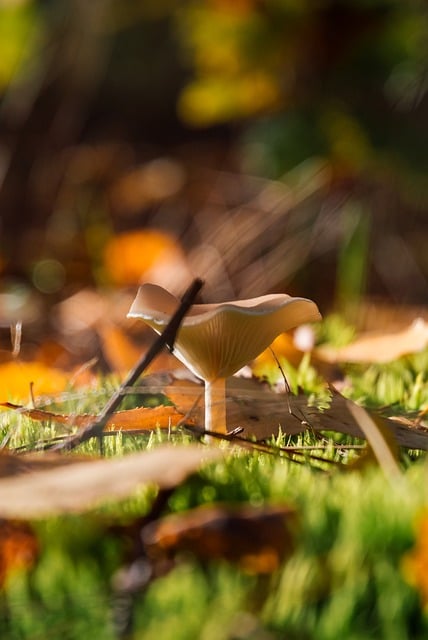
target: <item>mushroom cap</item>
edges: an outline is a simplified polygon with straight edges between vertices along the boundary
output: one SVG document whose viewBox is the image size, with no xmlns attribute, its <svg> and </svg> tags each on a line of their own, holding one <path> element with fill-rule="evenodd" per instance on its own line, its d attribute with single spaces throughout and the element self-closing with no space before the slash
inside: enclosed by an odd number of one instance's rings
<svg viewBox="0 0 428 640">
<path fill-rule="evenodd" d="M 210 304 L 196 304 L 191 307 L 181 324 L 174 345 L 174 354 L 197 376 L 207 381 L 230 376 L 256 357 L 281 333 L 302 324 L 321 320 L 321 315 L 316 304 L 308 299 L 281 294 L 272 294 L 249 299 Z M 127 317 L 142 319 L 158 333 L 162 332 L 180 303 L 178 299 L 160 286 L 147 283 L 140 287 Z"/>
</svg>

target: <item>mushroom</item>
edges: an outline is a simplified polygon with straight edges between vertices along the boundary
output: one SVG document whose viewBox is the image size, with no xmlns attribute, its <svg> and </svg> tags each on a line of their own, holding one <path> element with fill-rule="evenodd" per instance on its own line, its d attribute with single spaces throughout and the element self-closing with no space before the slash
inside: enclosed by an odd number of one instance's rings
<svg viewBox="0 0 428 640">
<path fill-rule="evenodd" d="M 210 304 L 193 304 L 180 326 L 175 339 L 174 354 L 192 372 L 205 383 L 205 431 L 226 433 L 226 415 L 225 392 L 226 378 L 232 375 L 267 348 L 279 334 L 304 323 L 320 320 L 321 316 L 316 304 L 308 299 L 281 294 L 271 294 L 249 299 Z M 165 289 L 155 284 L 145 283 L 140 288 L 127 316 L 142 319 L 158 333 L 162 332 L 179 304 L 179 300 Z"/>
</svg>

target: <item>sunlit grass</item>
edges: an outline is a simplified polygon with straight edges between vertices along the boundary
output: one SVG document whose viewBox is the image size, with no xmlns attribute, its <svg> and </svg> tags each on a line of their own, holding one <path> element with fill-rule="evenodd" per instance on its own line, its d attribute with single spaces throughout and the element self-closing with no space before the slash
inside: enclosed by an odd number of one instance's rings
<svg viewBox="0 0 428 640">
<path fill-rule="evenodd" d="M 169 510 L 178 511 L 213 502 L 262 504 L 275 503 L 294 505 L 299 515 L 294 554 L 288 562 L 267 581 L 246 575 L 229 565 L 202 566 L 195 560 L 185 559 L 168 575 L 153 583 L 146 595 L 137 598 L 134 638 L 152 640 L 155 636 L 181 638 L 232 638 L 240 622 L 276 638 L 290 637 L 327 640 L 340 637 L 409 638 L 423 638 L 428 631 L 428 622 L 421 610 L 417 591 L 407 583 L 401 569 L 402 559 L 414 544 L 416 518 L 425 505 L 425 468 L 423 464 L 413 465 L 399 482 L 391 485 L 376 468 L 362 473 L 338 473 L 316 472 L 308 465 L 301 465 L 269 455 L 234 453 L 222 461 L 208 466 L 176 490 L 169 502 Z M 43 550 L 40 561 L 31 572 L 13 579 L 4 595 L 3 612 L 8 612 L 9 620 L 4 619 L 2 638 L 55 638 L 60 634 L 73 639 L 97 632 L 100 638 L 113 638 L 110 577 L 120 562 L 121 539 L 115 536 L 105 523 L 114 522 L 115 508 L 108 508 L 87 515 L 41 521 L 36 528 Z M 147 511 L 149 503 L 141 494 L 138 499 L 116 505 L 116 520 L 125 521 Z"/>
<path fill-rule="evenodd" d="M 428 408 L 428 350 L 418 353 L 403 357 L 393 362 L 384 364 L 356 365 L 346 367 L 346 374 L 349 380 L 347 395 L 368 407 L 384 407 L 399 413 L 420 412 Z"/>
<path fill-rule="evenodd" d="M 417 535 L 416 522 L 426 507 L 426 464 L 423 456 L 405 452 L 401 464 L 403 475 L 395 481 L 388 480 L 373 462 L 358 471 L 348 464 L 358 457 L 357 440 L 343 434 L 317 435 L 309 429 L 292 438 L 280 432 L 268 443 L 273 449 L 268 453 L 232 449 L 224 459 L 208 465 L 177 488 L 168 501 L 165 512 L 181 512 L 202 505 L 217 503 L 260 505 L 273 503 L 291 505 L 298 511 L 298 526 L 291 558 L 268 580 L 246 575 L 230 564 L 201 565 L 196 558 L 184 558 L 169 574 L 153 582 L 145 593 L 136 597 L 134 640 L 156 640 L 161 637 L 187 640 L 276 639 L 288 638 L 323 640 L 375 638 L 379 640 L 411 640 L 428 637 L 428 623 L 417 588 L 409 584 L 402 568 L 404 560 L 415 544 Z M 85 514 L 41 520 L 33 524 L 41 547 L 40 559 L 31 570 L 11 576 L 0 601 L 0 637 L 5 640 L 80 639 L 87 636 L 114 640 L 113 615 L 115 608 L 110 579 L 125 557 L 124 541 L 113 525 L 122 525 L 148 513 L 156 494 L 155 487 L 144 487 L 122 502 L 111 501 Z M 392 413 L 415 413 L 428 407 L 427 352 L 404 358 L 390 364 L 346 367 L 347 393 L 356 400 Z M 183 445 L 195 439 L 188 431 L 177 429 L 167 431 L 156 430 L 138 437 L 120 433 L 97 439 L 85 443 L 77 452 L 94 455 L 119 456 L 169 443 Z M 14 412 L 1 413 L 0 434 L 10 448 L 31 447 L 64 434 L 64 428 L 50 423 L 37 422 Z M 65 413 L 98 413 L 119 384 L 115 379 L 100 380 L 99 387 L 84 391 L 71 390 L 47 408 Z M 319 401 L 325 387 L 307 355 L 297 368 L 281 362 L 290 385 L 295 391 L 299 386 Z M 286 446 L 317 447 L 300 456 L 279 450 Z M 124 400 L 128 407 L 137 405 L 142 397 L 130 396 Z M 314 454 L 325 460 L 315 461 Z"/>
</svg>

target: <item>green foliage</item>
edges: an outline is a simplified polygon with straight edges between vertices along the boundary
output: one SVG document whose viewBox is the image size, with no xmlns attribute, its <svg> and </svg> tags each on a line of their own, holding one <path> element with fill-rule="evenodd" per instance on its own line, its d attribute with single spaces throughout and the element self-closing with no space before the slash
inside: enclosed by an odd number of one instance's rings
<svg viewBox="0 0 428 640">
<path fill-rule="evenodd" d="M 322 323 L 320 323 L 314 327 L 318 344 L 319 343 L 327 343 L 335 347 L 341 347 L 351 342 L 355 335 L 355 328 L 344 319 L 342 315 L 336 313 L 334 314 L 330 314 L 324 318 Z"/>
<path fill-rule="evenodd" d="M 370 221 L 369 216 L 358 203 L 349 202 L 344 208 L 342 215 L 342 220 L 344 228 L 338 260 L 336 293 L 338 307 L 348 319 L 355 320 L 362 297 L 365 290 L 367 263 L 369 251 L 369 243 Z"/>
<path fill-rule="evenodd" d="M 18 79 L 25 69 L 28 73 L 30 67 L 35 66 L 30 64 L 31 58 L 34 51 L 40 24 L 32 2 L 27 0 L 19 2 L 8 2 L 0 4 L 0 92 L 12 81 Z"/>
<path fill-rule="evenodd" d="M 337 471 L 330 464 L 315 464 L 308 453 L 307 460 L 233 450 L 220 461 L 208 465 L 176 489 L 169 499 L 165 512 L 181 512 L 201 505 L 217 503 L 260 505 L 285 504 L 294 506 L 298 515 L 292 557 L 267 580 L 244 574 L 233 566 L 220 563 L 202 567 L 197 558 L 185 557 L 169 574 L 153 582 L 145 594 L 137 596 L 134 640 L 153 640 L 157 637 L 212 640 L 259 637 L 324 640 L 375 638 L 379 640 L 421 640 L 428 635 L 428 617 L 423 609 L 417 588 L 409 584 L 403 570 L 403 560 L 416 543 L 416 521 L 426 508 L 425 482 L 426 461 L 408 462 L 402 476 L 390 482 L 375 466 Z M 10 575 L 0 601 L 0 636 L 6 640 L 37 640 L 61 637 L 71 640 L 94 636 L 113 640 L 111 576 L 124 560 L 125 542 L 111 526 L 131 522 L 147 513 L 156 494 L 152 487 L 140 491 L 121 503 L 111 502 L 86 515 L 42 520 L 33 524 L 41 547 L 40 559 L 32 569 Z M 424 351 L 389 364 L 345 367 L 351 396 L 372 407 L 391 405 L 390 413 L 420 411 L 428 406 L 428 352 Z M 168 434 L 157 432 L 137 439 L 121 434 L 104 438 L 104 454 L 111 456 L 156 446 L 163 441 L 186 443 L 190 437 L 178 432 Z M 3 436 L 12 428 L 12 444 L 32 443 L 55 436 L 55 426 L 35 423 L 23 416 L 12 414 L 3 426 Z M 99 411 L 118 383 L 108 378 L 90 393 L 64 396 L 68 412 Z M 323 384 L 306 355 L 297 369 L 284 361 L 280 362 L 293 389 L 303 386 L 307 393 L 319 396 Z M 350 341 L 353 329 L 336 315 L 324 322 L 317 340 L 331 342 Z M 327 447 L 322 455 L 332 461 L 351 460 L 354 454 Z M 294 445 L 314 444 L 316 436 L 309 431 L 293 440 Z M 96 440 L 84 446 L 87 453 L 99 453 L 99 444 Z M 290 444 L 285 436 L 277 436 L 276 446 Z M 132 407 L 138 398 L 128 398 Z M 55 408 L 65 411 L 64 404 Z"/>
<path fill-rule="evenodd" d="M 118 545 L 112 537 L 107 536 L 100 523 L 88 517 L 46 521 L 38 524 L 36 528 L 42 551 L 40 560 L 34 570 L 27 574 L 16 574 L 12 576 L 5 591 L 0 614 L 0 633 L 2 638 L 13 640 L 23 638 L 34 640 L 44 638 L 63 638 L 73 640 L 96 635 L 104 639 L 114 638 L 111 621 L 107 613 L 110 608 L 108 581 L 110 573 L 118 558 Z"/>
<path fill-rule="evenodd" d="M 320 3 L 298 3 L 275 0 L 268 3 L 239 2 L 235 4 L 219 2 L 188 3 L 178 14 L 179 34 L 195 73 L 181 97 L 181 114 L 194 124 L 204 124 L 257 115 L 263 109 L 267 115 L 264 122 L 249 128 L 249 138 L 265 151 L 259 155 L 259 170 L 273 176 L 313 155 L 328 155 L 334 162 L 357 172 L 371 164 L 379 152 L 400 155 L 412 164 L 420 164 L 422 148 L 416 139 L 420 133 L 420 124 L 415 128 L 405 113 L 418 107 L 425 92 L 426 46 L 425 38 L 428 16 L 425 8 L 421 3 L 405 4 L 394 1 Z M 406 129 L 407 143 L 396 127 L 397 117 L 406 118 L 411 129 Z M 247 79 L 252 82 L 256 95 L 251 95 L 245 88 Z M 279 113 L 272 118 L 272 110 Z M 400 115 L 394 110 L 399 105 Z"/>
<path fill-rule="evenodd" d="M 372 364 L 368 366 L 356 365 L 348 366 L 346 370 L 350 383 L 347 394 L 360 403 L 369 407 L 387 407 L 391 412 L 407 414 L 422 411 L 428 408 L 428 351 L 426 350 L 420 353 L 407 356 L 386 364 Z"/>
<path fill-rule="evenodd" d="M 273 637 L 320 638 L 324 640 L 341 637 L 360 638 L 422 638 L 427 631 L 428 621 L 422 616 L 417 595 L 406 583 L 400 571 L 401 558 L 414 543 L 413 518 L 424 501 L 422 480 L 423 467 L 411 470 L 406 479 L 408 485 L 390 487 L 377 471 L 362 475 L 315 475 L 310 469 L 264 456 L 229 457 L 225 463 L 212 466 L 180 490 L 173 500 L 172 507 L 196 506 L 209 500 L 248 501 L 256 505 L 266 501 L 285 501 L 298 506 L 300 522 L 296 552 L 275 579 L 275 585 L 258 615 L 263 627 L 274 633 Z M 214 638 L 205 630 L 212 626 L 212 607 L 218 596 L 216 590 L 207 604 L 205 594 L 197 601 L 206 613 L 200 616 L 199 627 L 192 637 Z M 186 582 L 188 599 L 182 603 L 182 614 L 191 607 L 192 598 L 201 590 L 199 568 L 192 567 L 193 584 Z M 247 579 L 236 589 L 235 621 L 244 603 L 242 589 L 246 595 L 246 606 L 251 608 L 251 580 Z M 219 638 L 227 638 L 234 620 L 227 622 L 228 612 L 217 610 Z M 152 597 L 158 597 L 158 605 L 163 606 L 159 584 Z M 167 590 L 173 589 L 173 575 L 167 579 Z M 137 637 L 152 638 L 141 630 Z M 183 570 L 177 570 L 177 580 L 182 579 Z M 237 581 L 232 572 L 228 581 Z M 222 630 L 220 621 L 228 625 Z"/>
<path fill-rule="evenodd" d="M 212 502 L 286 503 L 295 505 L 299 515 L 295 552 L 281 570 L 266 584 L 223 564 L 204 569 L 195 560 L 189 559 L 151 586 L 146 596 L 138 598 L 135 638 L 149 640 L 159 637 L 221 639 L 230 638 L 239 621 L 251 619 L 260 633 L 269 631 L 273 638 L 316 638 L 321 640 L 375 637 L 380 640 L 423 638 L 428 631 L 428 619 L 422 615 L 417 592 L 405 582 L 401 569 L 402 558 L 415 542 L 414 520 L 424 504 L 424 465 L 413 465 L 402 481 L 391 486 L 376 469 L 365 473 L 337 474 L 319 474 L 304 466 L 262 454 L 230 454 L 224 461 L 210 465 L 178 489 L 171 499 L 169 507 L 174 511 Z M 120 543 L 103 529 L 103 521 L 89 516 L 38 523 L 37 530 L 44 549 L 40 561 L 30 574 L 16 576 L 9 583 L 2 602 L 2 637 L 8 640 L 64 637 L 70 640 L 93 635 L 107 639 L 113 637 L 110 617 L 111 601 L 109 579 L 120 558 Z"/>
</svg>

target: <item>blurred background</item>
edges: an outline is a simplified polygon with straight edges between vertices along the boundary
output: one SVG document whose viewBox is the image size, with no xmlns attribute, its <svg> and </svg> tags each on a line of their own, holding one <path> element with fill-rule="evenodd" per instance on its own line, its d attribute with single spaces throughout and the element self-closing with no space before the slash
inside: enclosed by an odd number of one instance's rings
<svg viewBox="0 0 428 640">
<path fill-rule="evenodd" d="M 428 4 L 422 0 L 186 0 L 0 0 L 0 323 L 3 328 L 22 322 L 27 334 L 53 330 L 65 336 L 106 316 L 123 319 L 139 281 L 156 281 L 180 295 L 196 275 L 206 280 L 202 299 L 210 302 L 282 291 L 315 299 L 324 314 L 336 310 L 363 327 L 394 321 L 397 313 L 425 315 L 428 295 Z M 103 306 L 99 292 L 112 298 Z"/>
</svg>

